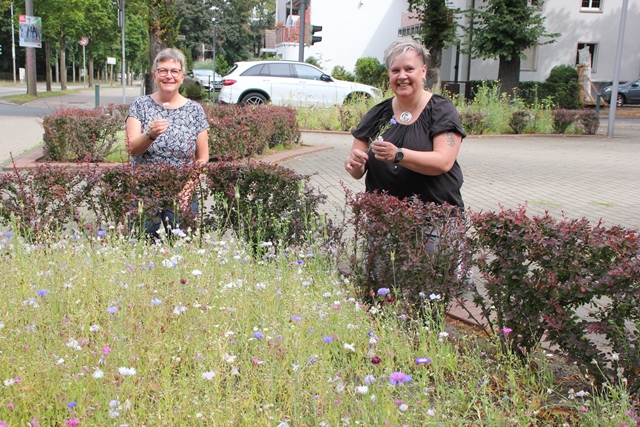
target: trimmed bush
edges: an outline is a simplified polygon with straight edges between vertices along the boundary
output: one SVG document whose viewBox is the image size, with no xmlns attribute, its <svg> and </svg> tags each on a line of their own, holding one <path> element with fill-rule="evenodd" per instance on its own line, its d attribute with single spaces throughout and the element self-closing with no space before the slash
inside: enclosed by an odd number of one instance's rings
<svg viewBox="0 0 640 427">
<path fill-rule="evenodd" d="M 466 133 L 476 135 L 482 135 L 489 126 L 484 113 L 467 111 L 463 112 L 459 116 L 460 122 L 462 126 Z"/>
<path fill-rule="evenodd" d="M 45 159 L 51 161 L 92 162 L 99 162 L 114 151 L 114 147 L 121 136 L 117 134 L 124 129 L 124 124 L 128 109 L 128 105 L 108 105 L 90 110 L 71 108 L 61 108 L 44 117 L 43 121 L 44 135 L 44 149 Z"/>
<path fill-rule="evenodd" d="M 583 133 L 588 135 L 592 135 L 596 134 L 600 124 L 600 119 L 598 114 L 593 110 L 583 110 L 576 112 L 578 113 L 577 122 L 577 126 Z"/>
<path fill-rule="evenodd" d="M 552 69 L 548 78 L 540 87 L 540 97 L 544 99 L 548 97 L 552 100 L 556 108 L 569 109 L 581 108 L 583 104 L 580 98 L 580 85 L 578 79 L 578 73 L 575 68 L 567 65 L 557 66 Z"/>
<path fill-rule="evenodd" d="M 575 110 L 562 109 L 552 110 L 553 122 L 553 129 L 555 133 L 559 133 L 561 134 L 565 133 L 568 128 L 577 118 L 577 114 Z"/>
</svg>

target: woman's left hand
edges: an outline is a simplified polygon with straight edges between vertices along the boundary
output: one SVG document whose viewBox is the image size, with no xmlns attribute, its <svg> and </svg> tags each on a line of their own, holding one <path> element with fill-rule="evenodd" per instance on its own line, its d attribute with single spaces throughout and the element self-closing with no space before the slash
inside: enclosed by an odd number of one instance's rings
<svg viewBox="0 0 640 427">
<path fill-rule="evenodd" d="M 391 162 L 395 160 L 395 156 L 398 150 L 398 147 L 392 143 L 386 141 L 380 140 L 376 140 L 371 143 L 371 151 L 375 156 L 376 160 Z"/>
</svg>

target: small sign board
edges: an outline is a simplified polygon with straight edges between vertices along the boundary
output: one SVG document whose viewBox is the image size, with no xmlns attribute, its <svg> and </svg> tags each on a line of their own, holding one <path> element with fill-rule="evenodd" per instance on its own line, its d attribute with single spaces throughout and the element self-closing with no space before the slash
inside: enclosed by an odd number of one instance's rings
<svg viewBox="0 0 640 427">
<path fill-rule="evenodd" d="M 19 15 L 19 47 L 29 47 L 42 48 L 42 22 L 40 17 L 24 15 Z"/>
<path fill-rule="evenodd" d="M 89 42 L 89 40 L 86 36 L 82 36 L 78 43 L 82 46 L 86 46 Z"/>
<path fill-rule="evenodd" d="M 116 64 L 116 58 L 114 57 L 107 57 L 107 64 L 114 65 Z"/>
</svg>

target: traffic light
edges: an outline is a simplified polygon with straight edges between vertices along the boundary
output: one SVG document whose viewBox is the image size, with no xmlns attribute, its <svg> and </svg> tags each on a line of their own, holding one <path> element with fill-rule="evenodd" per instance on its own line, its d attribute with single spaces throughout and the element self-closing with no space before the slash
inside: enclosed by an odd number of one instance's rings
<svg viewBox="0 0 640 427">
<path fill-rule="evenodd" d="M 323 27 L 321 26 L 313 25 L 309 25 L 307 28 L 307 36 L 306 40 L 309 45 L 312 45 L 323 40 L 321 36 L 315 36 L 313 35 L 314 33 L 322 31 Z"/>
</svg>

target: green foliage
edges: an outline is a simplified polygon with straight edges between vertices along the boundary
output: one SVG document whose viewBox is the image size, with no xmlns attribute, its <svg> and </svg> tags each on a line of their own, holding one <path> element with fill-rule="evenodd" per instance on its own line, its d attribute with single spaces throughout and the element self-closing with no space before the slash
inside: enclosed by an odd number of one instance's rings
<svg viewBox="0 0 640 427">
<path fill-rule="evenodd" d="M 206 95 L 205 89 L 199 85 L 193 84 L 191 85 L 181 86 L 179 92 L 184 96 L 190 99 L 199 100 L 203 99 Z"/>
<path fill-rule="evenodd" d="M 459 114 L 460 123 L 462 127 L 467 134 L 477 135 L 481 135 L 488 129 L 489 125 L 486 119 L 486 114 L 479 112 L 466 111 Z"/>
<path fill-rule="evenodd" d="M 525 50 L 534 45 L 541 45 L 553 43 L 559 34 L 547 33 L 544 25 L 545 17 L 537 11 L 536 7 L 529 6 L 525 0 L 488 0 L 487 4 L 480 9 L 470 9 L 464 12 L 473 23 L 473 29 L 466 27 L 465 32 L 473 31 L 473 36 L 468 47 L 475 57 L 486 59 L 493 59 L 502 57 L 508 60 L 518 57 L 522 57 Z"/>
<path fill-rule="evenodd" d="M 552 111 L 553 121 L 553 129 L 555 133 L 559 133 L 561 134 L 565 133 L 570 125 L 573 124 L 577 117 L 576 110 L 561 109 L 557 109 Z"/>
<path fill-rule="evenodd" d="M 573 67 L 568 65 L 561 65 L 553 67 L 546 81 L 548 83 L 563 83 L 565 84 L 573 82 L 577 82 L 579 77 L 577 70 Z"/>
<path fill-rule="evenodd" d="M 414 12 L 422 24 L 422 30 L 419 36 L 420 40 L 429 50 L 443 49 L 447 43 L 453 43 L 457 42 L 456 30 L 458 26 L 453 16 L 460 11 L 458 10 L 450 9 L 448 0 L 409 0 L 409 12 Z"/>
<path fill-rule="evenodd" d="M 118 132 L 123 129 L 128 107 L 128 105 L 117 106 L 109 105 L 90 110 L 67 108 L 61 108 L 44 117 L 43 121 L 44 133 L 44 150 L 45 158 L 52 161 L 99 162 L 114 151 L 114 147 L 119 138 Z"/>
<path fill-rule="evenodd" d="M 468 228 L 457 207 L 422 202 L 417 196 L 404 201 L 387 194 L 358 193 L 354 195 L 347 191 L 347 200 L 353 212 L 351 219 L 355 234 L 353 253 L 350 259 L 350 268 L 357 281 L 359 297 L 368 302 L 379 288 L 390 288 L 392 297 L 401 298 L 401 304 L 405 306 L 406 314 L 429 313 L 432 308 L 430 304 L 442 302 L 445 306 L 466 287 L 469 278 L 463 273 L 469 270 L 471 252 L 465 237 Z M 429 294 L 438 295 L 438 299 L 428 299 Z"/>
<path fill-rule="evenodd" d="M 297 145 L 300 140 L 300 133 L 296 121 L 296 110 L 288 107 L 265 105 L 250 106 L 236 105 L 212 104 L 205 109 L 207 113 L 210 126 L 209 141 L 209 152 L 212 159 L 223 160 L 240 159 L 257 155 L 264 153 L 268 149 L 277 146 L 289 147 Z"/>
<path fill-rule="evenodd" d="M 381 87 L 384 80 L 383 75 L 385 71 L 384 65 L 375 57 L 362 57 L 357 60 L 355 66 L 355 81 L 373 86 Z"/>
<path fill-rule="evenodd" d="M 577 127 L 582 133 L 589 135 L 594 135 L 597 131 L 600 124 L 600 119 L 598 114 L 593 110 L 582 110 L 578 112 Z"/>
<path fill-rule="evenodd" d="M 336 79 L 346 81 L 355 81 L 355 75 L 352 73 L 346 70 L 343 66 L 338 65 L 333 68 L 331 75 Z"/>
<path fill-rule="evenodd" d="M 518 110 L 513 112 L 509 121 L 509 125 L 515 134 L 522 134 L 528 126 L 530 122 L 531 118 L 529 112 L 525 110 Z"/>
<path fill-rule="evenodd" d="M 471 217 L 474 239 L 479 246 L 478 267 L 485 280 L 486 296 L 477 295 L 474 302 L 482 308 L 483 319 L 492 331 L 500 336 L 504 346 L 517 353 L 525 354 L 538 346 L 543 335 L 593 376 L 595 384 L 616 383 L 623 374 L 632 390 L 638 390 L 640 376 L 637 368 L 640 358 L 637 350 L 639 343 L 637 331 L 640 315 L 636 302 L 640 294 L 640 266 L 637 259 L 640 243 L 637 232 L 619 227 L 605 228 L 599 224 L 593 228 L 585 218 L 556 220 L 547 215 L 529 218 L 524 207 L 514 210 L 496 212 L 471 213 Z M 589 319 L 578 315 L 578 311 L 592 304 L 598 305 L 591 310 Z M 610 350 L 599 349 L 590 335 L 605 343 Z M 595 301 L 606 301 L 602 306 Z M 635 329 L 628 328 L 635 323 Z"/>
<path fill-rule="evenodd" d="M 549 98 L 553 103 L 556 108 L 571 109 L 581 108 L 583 104 L 580 98 L 580 85 L 578 81 L 578 74 L 576 68 L 566 65 L 562 65 L 553 68 L 547 80 L 541 85 L 539 90 L 541 98 Z"/>
<path fill-rule="evenodd" d="M 305 62 L 309 64 L 313 65 L 321 69 L 322 69 L 321 65 L 319 61 L 316 57 L 312 56 L 305 58 Z"/>
</svg>

